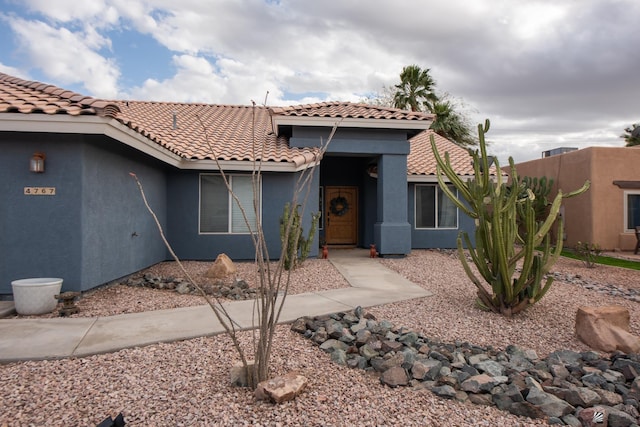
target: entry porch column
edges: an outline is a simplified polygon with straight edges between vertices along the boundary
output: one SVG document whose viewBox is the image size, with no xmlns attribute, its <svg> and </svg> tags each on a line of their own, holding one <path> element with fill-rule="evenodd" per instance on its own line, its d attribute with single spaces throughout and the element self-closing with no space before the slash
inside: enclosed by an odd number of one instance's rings
<svg viewBox="0 0 640 427">
<path fill-rule="evenodd" d="M 411 227 L 408 221 L 407 154 L 384 154 L 379 158 L 377 170 L 378 174 L 377 187 L 377 221 L 374 226 L 374 237 L 378 251 L 381 256 L 403 256 L 411 252 Z"/>
</svg>

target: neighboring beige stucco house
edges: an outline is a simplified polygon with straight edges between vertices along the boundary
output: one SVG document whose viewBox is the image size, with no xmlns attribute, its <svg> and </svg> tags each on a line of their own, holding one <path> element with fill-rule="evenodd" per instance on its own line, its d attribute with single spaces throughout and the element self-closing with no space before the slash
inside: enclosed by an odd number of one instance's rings
<svg viewBox="0 0 640 427">
<path fill-rule="evenodd" d="M 545 177 L 554 179 L 550 200 L 556 194 L 559 188 L 566 192 L 572 191 L 578 188 L 587 180 L 591 181 L 591 187 L 586 193 L 563 202 L 562 211 L 565 221 L 565 246 L 574 247 L 578 241 L 598 244 L 603 250 L 634 250 L 636 243 L 635 226 L 640 226 L 640 147 L 591 147 L 517 164 L 516 169 L 519 176 Z"/>
</svg>

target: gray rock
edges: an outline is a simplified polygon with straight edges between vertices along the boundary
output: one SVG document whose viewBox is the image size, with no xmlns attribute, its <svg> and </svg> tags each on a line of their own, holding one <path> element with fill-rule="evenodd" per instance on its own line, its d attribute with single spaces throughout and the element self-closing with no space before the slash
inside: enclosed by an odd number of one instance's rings
<svg viewBox="0 0 640 427">
<path fill-rule="evenodd" d="M 345 343 L 335 339 L 328 339 L 328 340 L 321 344 L 320 347 L 323 351 L 330 353 L 332 353 L 337 350 L 345 351 L 347 350 L 349 346 Z"/>
<path fill-rule="evenodd" d="M 328 319 L 325 323 L 325 329 L 329 337 L 336 339 L 339 339 L 343 334 L 343 325 L 339 321 L 332 319 Z"/>
<path fill-rule="evenodd" d="M 494 402 L 493 403 L 492 395 L 488 394 L 469 394 L 468 396 L 468 400 L 473 403 L 477 405 L 488 406 L 493 406 Z"/>
<path fill-rule="evenodd" d="M 384 361 L 381 367 L 382 370 L 385 371 L 393 367 L 401 367 L 401 366 L 404 362 L 404 354 L 402 353 L 396 353 Z"/>
<path fill-rule="evenodd" d="M 456 397 L 456 391 L 453 386 L 447 385 L 442 385 L 440 386 L 436 386 L 431 389 L 431 391 L 435 394 L 440 397 L 451 399 Z"/>
<path fill-rule="evenodd" d="M 526 401 L 541 409 L 548 417 L 561 417 L 574 412 L 575 408 L 567 402 L 541 390 L 536 387 L 531 387 L 527 396 Z"/>
<path fill-rule="evenodd" d="M 607 384 L 607 380 L 601 375 L 596 373 L 592 373 L 585 375 L 580 378 L 581 382 L 586 386 L 591 387 L 595 387 L 606 388 Z"/>
<path fill-rule="evenodd" d="M 381 382 L 393 388 L 394 387 L 407 385 L 409 383 L 409 379 L 404 369 L 398 366 L 389 368 L 383 372 L 380 378 Z"/>
<path fill-rule="evenodd" d="M 441 362 L 431 359 L 416 361 L 414 364 L 412 369 L 418 365 L 417 369 L 418 369 L 421 375 L 423 375 L 422 379 L 432 381 L 437 379 L 442 366 Z"/>
<path fill-rule="evenodd" d="M 348 366 L 353 369 L 366 369 L 368 363 L 367 359 L 359 355 L 350 355 L 347 360 L 347 366 Z"/>
<path fill-rule="evenodd" d="M 336 363 L 343 366 L 347 365 L 347 354 L 345 350 L 339 349 L 335 349 L 335 350 L 331 352 L 331 360 Z"/>
<path fill-rule="evenodd" d="M 312 340 L 316 343 L 320 345 L 325 342 L 328 338 L 328 336 L 324 327 L 320 327 L 322 328 L 318 328 L 318 329 L 313 336 Z"/>
<path fill-rule="evenodd" d="M 577 406 L 588 407 L 596 405 L 601 401 L 599 394 L 592 390 L 588 388 L 584 387 L 578 387 L 567 390 L 563 399 L 573 406 Z"/>
<path fill-rule="evenodd" d="M 627 413 L 623 411 L 613 408 L 607 408 L 608 412 L 608 427 L 629 427 L 638 422 L 634 417 Z"/>
<path fill-rule="evenodd" d="M 409 332 L 405 334 L 404 334 L 398 338 L 398 341 L 405 344 L 405 345 L 412 346 L 417 342 L 418 338 L 418 337 L 417 333 L 413 332 Z"/>
<path fill-rule="evenodd" d="M 366 330 L 370 333 L 371 332 L 367 330 L 367 320 L 361 317 L 357 323 L 350 326 L 350 329 L 352 333 L 356 333 L 362 330 Z"/>
<path fill-rule="evenodd" d="M 372 348 L 370 344 L 366 344 L 359 348 L 359 354 L 363 357 L 367 359 L 371 359 L 378 356 L 380 354 Z"/>
<path fill-rule="evenodd" d="M 593 389 L 600 397 L 600 404 L 608 406 L 614 406 L 618 405 L 622 403 L 622 396 L 617 393 L 608 390 L 604 390 L 600 388 Z"/>
<path fill-rule="evenodd" d="M 397 341 L 385 340 L 383 341 L 382 342 L 382 352 L 384 353 L 401 351 L 404 346 L 405 345 Z"/>
<path fill-rule="evenodd" d="M 547 415 L 538 407 L 526 401 L 521 402 L 516 402 L 509 406 L 507 410 L 511 413 L 515 415 L 532 418 L 533 419 L 540 419 L 547 418 Z"/>
<path fill-rule="evenodd" d="M 176 292 L 180 294 L 187 294 L 191 292 L 190 286 L 186 283 L 182 283 L 175 288 Z"/>
<path fill-rule="evenodd" d="M 569 414 L 562 417 L 561 418 L 565 425 L 575 427 L 582 427 L 582 425 L 581 421 L 572 414 Z"/>
<path fill-rule="evenodd" d="M 480 353 L 482 354 L 477 354 L 470 356 L 469 355 L 468 361 L 469 365 L 474 366 L 483 361 L 489 360 L 489 356 L 484 353 Z"/>
<path fill-rule="evenodd" d="M 495 361 L 489 360 L 485 360 L 472 365 L 481 372 L 483 372 L 489 375 L 494 377 L 499 376 L 503 376 L 505 368 L 503 365 Z"/>
<path fill-rule="evenodd" d="M 348 329 L 344 328 L 343 331 L 342 336 L 338 339 L 341 341 L 347 343 L 351 343 L 355 342 L 356 338 L 352 335 Z"/>
<path fill-rule="evenodd" d="M 549 372 L 556 378 L 564 379 L 568 377 L 570 374 L 568 370 L 564 365 L 557 364 L 555 365 L 551 365 L 549 368 Z"/>
<path fill-rule="evenodd" d="M 356 332 L 355 339 L 355 341 L 356 345 L 361 346 L 367 343 L 370 339 L 372 334 L 371 333 L 368 329 L 361 329 Z"/>
<path fill-rule="evenodd" d="M 481 374 L 470 377 L 461 384 L 461 390 L 471 393 L 475 393 L 488 392 L 494 387 L 500 383 L 495 380 L 496 379 L 486 374 Z"/>
<path fill-rule="evenodd" d="M 291 331 L 296 332 L 301 334 L 305 333 L 307 329 L 306 324 L 306 320 L 303 318 L 298 318 L 293 322 L 291 327 Z"/>
<path fill-rule="evenodd" d="M 565 365 L 579 363 L 582 359 L 581 354 L 573 351 L 567 350 L 560 350 L 550 354 L 547 358 L 547 363 L 549 367 L 551 363 L 552 364 L 563 364 Z"/>
</svg>

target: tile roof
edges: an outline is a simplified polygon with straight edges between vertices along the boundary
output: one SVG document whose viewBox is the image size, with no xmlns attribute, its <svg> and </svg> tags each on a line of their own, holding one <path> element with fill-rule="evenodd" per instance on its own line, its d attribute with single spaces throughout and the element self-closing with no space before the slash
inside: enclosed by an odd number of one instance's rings
<svg viewBox="0 0 640 427">
<path fill-rule="evenodd" d="M 120 122 L 183 158 L 195 160 L 217 159 L 227 161 L 248 161 L 259 160 L 275 162 L 290 162 L 300 165 L 312 160 L 314 149 L 290 148 L 286 137 L 276 135 L 272 132 L 269 111 L 264 107 L 156 102 L 127 101 L 115 101 L 120 110 L 117 118 Z"/>
<path fill-rule="evenodd" d="M 2 73 L 0 73 L 0 113 L 10 112 L 29 114 L 33 113 L 56 114 L 67 114 L 72 116 L 83 115 L 94 115 L 115 117 L 118 112 L 117 107 L 112 103 L 79 94 L 50 85 L 33 81 L 28 81 Z"/>
<path fill-rule="evenodd" d="M 309 104 L 285 107 L 276 107 L 272 108 L 273 114 L 286 116 L 313 117 L 346 118 L 381 119 L 411 121 L 432 121 L 435 115 L 421 112 L 416 112 L 357 103 L 343 102 L 325 102 L 323 103 Z"/>
<path fill-rule="evenodd" d="M 410 153 L 408 157 L 408 175 L 436 175 L 436 162 L 430 142 L 430 137 L 433 136 L 440 155 L 444 158 L 445 152 L 449 153 L 451 164 L 459 175 L 474 175 L 474 170 L 467 149 L 463 148 L 429 129 L 421 133 L 410 139 Z"/>
<path fill-rule="evenodd" d="M 315 148 L 289 148 L 288 137 L 274 135 L 271 120 L 272 116 L 297 117 L 312 117 L 409 121 L 431 121 L 434 117 L 429 114 L 347 102 L 331 102 L 285 107 L 273 107 L 222 105 L 135 101 L 110 101 L 92 98 L 50 85 L 26 80 L 0 73 L 0 113 L 87 115 L 110 117 L 180 157 L 192 160 L 213 160 L 213 156 L 222 161 L 244 161 L 261 160 L 271 162 L 289 162 L 299 166 L 314 160 Z M 408 175 L 436 175 L 435 161 L 428 136 L 433 135 L 441 153 L 449 151 L 454 168 L 462 175 L 473 174 L 467 151 L 428 129 L 410 139 L 411 151 L 408 160 Z"/>
</svg>

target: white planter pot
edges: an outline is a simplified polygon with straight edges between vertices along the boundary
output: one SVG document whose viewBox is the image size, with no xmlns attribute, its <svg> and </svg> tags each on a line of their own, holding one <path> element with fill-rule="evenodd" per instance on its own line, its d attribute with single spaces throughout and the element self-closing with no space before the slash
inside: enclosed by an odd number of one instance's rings
<svg viewBox="0 0 640 427">
<path fill-rule="evenodd" d="M 27 279 L 16 280 L 11 282 L 12 286 L 15 308 L 18 314 L 25 315 L 35 315 L 48 313 L 52 311 L 56 308 L 58 301 L 54 296 L 59 294 L 61 290 L 63 279 L 57 278 L 29 278 Z"/>
</svg>

